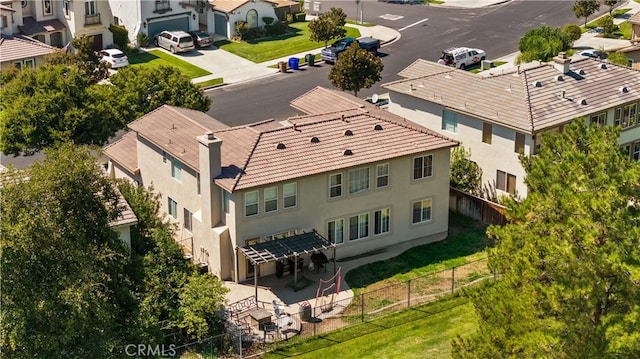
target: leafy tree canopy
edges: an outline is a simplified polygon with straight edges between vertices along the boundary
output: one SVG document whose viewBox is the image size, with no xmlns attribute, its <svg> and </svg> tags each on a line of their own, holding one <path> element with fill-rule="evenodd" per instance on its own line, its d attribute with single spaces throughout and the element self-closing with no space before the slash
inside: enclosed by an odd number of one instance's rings
<svg viewBox="0 0 640 359">
<path fill-rule="evenodd" d="M 604 0 L 603 2 L 605 6 L 609 6 L 609 13 L 611 16 L 612 12 L 614 6 L 620 2 L 620 0 Z"/>
<path fill-rule="evenodd" d="M 72 39 L 70 49 L 66 51 L 58 51 L 47 56 L 47 63 L 54 65 L 71 65 L 75 66 L 86 76 L 91 80 L 88 82 L 94 84 L 109 77 L 109 64 L 101 61 L 101 56 L 93 50 L 93 37 L 82 36 Z"/>
<path fill-rule="evenodd" d="M 519 46 L 520 54 L 517 59 L 517 63 L 524 62 L 528 62 L 540 60 L 545 62 L 550 60 L 560 52 L 570 49 L 571 45 L 570 37 L 559 29 L 544 25 L 544 26 L 532 29 L 526 32 L 519 42 Z"/>
<path fill-rule="evenodd" d="M 580 26 L 579 26 L 575 24 L 566 24 L 562 29 L 562 33 L 564 33 L 568 38 L 568 39 L 571 43 L 571 44 L 581 38 L 582 32 Z"/>
<path fill-rule="evenodd" d="M 340 54 L 336 62 L 330 71 L 329 76 L 332 85 L 344 91 L 353 91 L 356 97 L 358 92 L 361 88 L 370 88 L 373 84 L 381 79 L 381 73 L 384 67 L 381 59 L 370 52 L 361 48 L 355 41 L 350 47 Z"/>
<path fill-rule="evenodd" d="M 480 196 L 482 195 L 482 170 L 475 162 L 471 160 L 471 151 L 465 149 L 462 145 L 453 149 L 451 153 L 450 178 L 450 185 L 453 187 L 465 192 Z"/>
<path fill-rule="evenodd" d="M 626 55 L 625 53 L 619 52 L 609 52 L 607 58 L 608 62 L 619 65 L 629 67 L 630 65 L 629 60 Z"/>
<path fill-rule="evenodd" d="M 573 10 L 577 18 L 584 18 L 585 22 L 584 23 L 585 27 L 587 25 L 588 17 L 592 15 L 598 11 L 600 7 L 600 0 L 574 0 Z"/>
<path fill-rule="evenodd" d="M 328 12 L 322 14 L 315 19 L 309 22 L 310 37 L 312 41 L 324 42 L 326 48 L 329 40 L 339 38 L 346 36 L 346 31 L 343 26 L 346 24 L 346 15 L 341 8 L 332 7 Z"/>
<path fill-rule="evenodd" d="M 620 150 L 617 140 L 620 133 L 620 127 L 585 126 L 581 118 L 567 126 L 562 134 L 543 136 L 542 145 L 537 156 L 521 157 L 529 190 L 527 198 L 519 203 L 511 201 L 507 207 L 508 224 L 503 227 L 490 227 L 488 233 L 497 243 L 490 251 L 489 264 L 501 279 L 477 292 L 471 294 L 479 320 L 479 331 L 467 339 L 457 339 L 454 343 L 454 357 L 485 358 L 523 357 L 598 358 L 640 357 L 640 213 L 640 163 L 633 161 Z"/>
</svg>

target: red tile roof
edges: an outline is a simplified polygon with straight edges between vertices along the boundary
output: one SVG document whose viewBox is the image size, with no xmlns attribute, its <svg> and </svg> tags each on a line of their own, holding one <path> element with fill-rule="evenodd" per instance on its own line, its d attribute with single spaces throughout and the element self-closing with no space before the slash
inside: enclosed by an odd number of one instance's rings
<svg viewBox="0 0 640 359">
<path fill-rule="evenodd" d="M 356 97 L 346 93 L 318 86 L 290 102 L 291 106 L 307 114 L 318 114 L 353 109 L 360 108 L 364 108 L 368 103 Z M 371 108 L 376 107 L 369 104 Z"/>
<path fill-rule="evenodd" d="M 8 62 L 38 57 L 43 56 L 58 51 L 58 49 L 41 42 L 25 36 L 19 35 L 4 35 L 3 33 L 0 37 L 0 62 Z"/>
</svg>

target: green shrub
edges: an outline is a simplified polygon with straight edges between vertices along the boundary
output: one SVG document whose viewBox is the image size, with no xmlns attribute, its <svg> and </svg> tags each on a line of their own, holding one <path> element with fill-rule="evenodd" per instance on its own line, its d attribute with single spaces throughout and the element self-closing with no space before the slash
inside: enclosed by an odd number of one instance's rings
<svg viewBox="0 0 640 359">
<path fill-rule="evenodd" d="M 143 47 L 148 47 L 150 42 L 150 39 L 148 35 L 143 33 L 139 33 L 137 36 L 137 40 L 138 46 Z"/>
<path fill-rule="evenodd" d="M 273 17 L 263 17 L 262 19 L 265 24 L 267 25 L 271 25 L 273 23 L 274 19 Z"/>
<path fill-rule="evenodd" d="M 265 31 L 267 36 L 274 36 L 284 34 L 287 30 L 288 27 L 286 23 L 280 21 L 276 21 L 271 25 L 266 25 L 265 27 Z"/>
<path fill-rule="evenodd" d="M 303 12 L 298 12 L 300 13 L 296 13 L 294 16 L 296 22 L 305 22 L 306 20 L 306 14 Z"/>
<path fill-rule="evenodd" d="M 571 42 L 572 43 L 580 39 L 582 32 L 581 27 L 576 24 L 566 24 L 562 29 L 562 33 L 563 33 L 568 37 Z"/>
<path fill-rule="evenodd" d="M 113 40 L 116 47 L 122 50 L 126 49 L 127 46 L 129 42 L 128 37 L 128 32 L 124 26 L 120 26 L 111 24 L 109 28 L 113 35 Z"/>
<path fill-rule="evenodd" d="M 602 17 L 597 22 L 598 26 L 603 28 L 605 37 L 607 37 L 607 35 L 611 35 L 615 29 L 616 26 L 614 25 L 613 18 L 611 15 L 606 15 Z"/>
<path fill-rule="evenodd" d="M 245 39 L 245 37 L 250 29 L 248 23 L 244 21 L 237 21 L 235 24 L 235 28 L 236 32 L 241 39 Z"/>
<path fill-rule="evenodd" d="M 287 13 L 286 16 L 286 22 L 288 23 L 292 23 L 294 22 L 294 18 L 293 14 L 289 13 Z"/>
</svg>

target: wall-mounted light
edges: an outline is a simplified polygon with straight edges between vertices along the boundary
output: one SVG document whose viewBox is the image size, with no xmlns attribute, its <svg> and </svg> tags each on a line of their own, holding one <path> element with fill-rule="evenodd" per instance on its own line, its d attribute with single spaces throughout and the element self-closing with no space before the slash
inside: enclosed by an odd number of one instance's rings
<svg viewBox="0 0 640 359">
<path fill-rule="evenodd" d="M 143 21 L 143 28 L 146 28 L 147 26 L 146 20 L 144 23 Z"/>
<path fill-rule="evenodd" d="M 192 14 L 192 16 L 193 20 L 196 20 L 196 14 Z"/>
</svg>

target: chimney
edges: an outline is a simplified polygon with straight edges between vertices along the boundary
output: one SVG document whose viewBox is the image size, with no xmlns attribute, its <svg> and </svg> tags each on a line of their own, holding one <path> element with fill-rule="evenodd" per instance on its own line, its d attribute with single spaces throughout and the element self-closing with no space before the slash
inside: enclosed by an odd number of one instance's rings
<svg viewBox="0 0 640 359">
<path fill-rule="evenodd" d="M 571 58 L 567 58 L 567 57 L 565 52 L 560 52 L 557 56 L 553 58 L 553 65 L 555 69 L 565 74 L 569 73 L 570 69 Z"/>
<path fill-rule="evenodd" d="M 198 166 L 201 203 L 201 215 L 203 227 L 203 238 L 209 238 L 211 228 L 220 222 L 221 213 L 221 190 L 213 183 L 213 179 L 221 174 L 221 150 L 222 140 L 215 137 L 213 132 L 208 131 L 203 135 L 197 137 L 198 143 Z"/>
<path fill-rule="evenodd" d="M 212 179 L 221 173 L 221 148 L 222 140 L 215 137 L 213 132 L 209 131 L 202 136 L 197 137 L 199 144 L 199 165 L 202 178 L 204 180 L 204 173 L 209 172 L 209 178 Z"/>
</svg>

